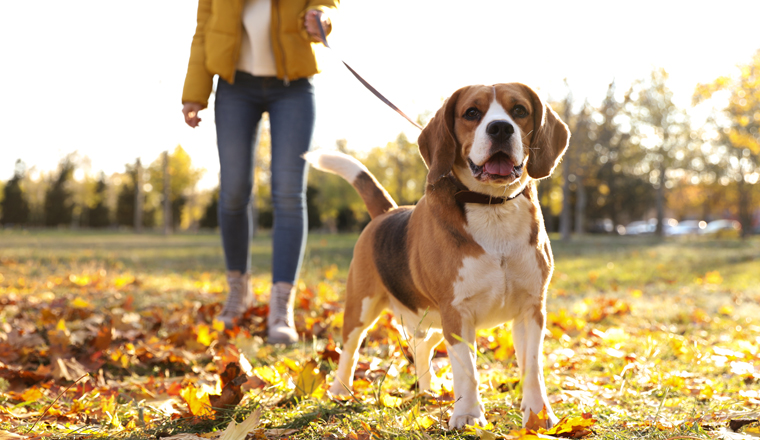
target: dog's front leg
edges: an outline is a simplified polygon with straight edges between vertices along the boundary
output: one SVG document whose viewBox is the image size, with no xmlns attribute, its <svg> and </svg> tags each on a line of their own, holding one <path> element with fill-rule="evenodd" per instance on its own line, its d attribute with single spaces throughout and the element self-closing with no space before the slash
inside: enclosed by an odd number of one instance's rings
<svg viewBox="0 0 760 440">
<path fill-rule="evenodd" d="M 460 331 L 448 331 L 444 322 L 444 332 L 446 336 L 446 344 L 449 358 L 451 363 L 454 382 L 454 390 L 455 400 L 454 409 L 449 424 L 449 429 L 461 428 L 468 425 L 486 426 L 484 407 L 480 400 L 478 387 L 479 378 L 476 366 L 475 339 L 475 327 L 462 323 Z"/>
<path fill-rule="evenodd" d="M 545 316 L 542 310 L 534 314 L 525 314 L 513 322 L 513 338 L 518 365 L 521 370 L 523 394 L 521 409 L 523 413 L 523 427 L 527 422 L 531 411 L 537 415 L 545 406 L 548 418 L 546 429 L 554 426 L 558 421 L 551 408 L 547 397 L 543 374 L 542 346 L 544 337 Z"/>
</svg>

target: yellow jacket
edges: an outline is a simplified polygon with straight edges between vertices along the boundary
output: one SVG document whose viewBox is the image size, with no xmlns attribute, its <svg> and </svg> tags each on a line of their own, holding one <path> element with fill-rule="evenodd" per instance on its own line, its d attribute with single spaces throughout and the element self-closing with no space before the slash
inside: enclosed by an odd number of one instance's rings
<svg viewBox="0 0 760 440">
<path fill-rule="evenodd" d="M 240 49 L 242 34 L 242 12 L 245 0 L 199 0 L 196 31 L 191 44 L 191 52 L 181 102 L 197 102 L 207 106 L 212 87 L 214 75 L 218 75 L 227 82 L 233 83 Z M 308 10 L 316 9 L 327 13 L 337 8 L 339 0 L 272 0 L 271 35 L 278 79 L 291 80 L 312 76 L 319 72 L 315 56 L 311 38 L 303 26 L 304 18 Z"/>
</svg>

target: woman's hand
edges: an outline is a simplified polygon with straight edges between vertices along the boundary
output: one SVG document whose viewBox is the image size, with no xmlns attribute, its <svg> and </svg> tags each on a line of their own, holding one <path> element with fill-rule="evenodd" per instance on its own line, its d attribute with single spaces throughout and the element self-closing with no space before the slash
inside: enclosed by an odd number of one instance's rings
<svg viewBox="0 0 760 440">
<path fill-rule="evenodd" d="M 307 31 L 314 41 L 318 41 L 324 44 L 327 43 L 322 40 L 322 35 L 317 24 L 321 22 L 323 28 L 326 33 L 330 25 L 330 20 L 322 11 L 313 9 L 308 11 L 305 17 L 304 24 Z"/>
<path fill-rule="evenodd" d="M 183 106 L 182 112 L 184 116 L 186 124 L 193 128 L 197 127 L 201 121 L 201 118 L 198 117 L 198 112 L 204 108 L 201 103 L 193 102 L 185 102 Z"/>
</svg>

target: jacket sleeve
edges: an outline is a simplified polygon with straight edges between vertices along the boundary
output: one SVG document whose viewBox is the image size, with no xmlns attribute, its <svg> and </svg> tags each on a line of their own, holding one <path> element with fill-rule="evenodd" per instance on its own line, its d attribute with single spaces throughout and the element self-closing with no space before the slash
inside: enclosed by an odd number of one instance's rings
<svg viewBox="0 0 760 440">
<path fill-rule="evenodd" d="M 325 31 L 326 35 L 330 34 L 332 30 L 332 24 L 334 13 L 338 8 L 340 0 L 309 0 L 307 6 L 299 15 L 299 23 L 303 23 L 307 12 L 314 9 L 319 10 L 329 17 L 329 23 Z M 312 41 L 311 37 L 303 26 L 301 28 L 301 36 L 307 41 Z"/>
<path fill-rule="evenodd" d="M 211 14 L 211 0 L 199 0 L 197 16 L 197 26 L 192 41 L 189 62 L 182 95 L 182 102 L 197 102 L 203 104 L 204 108 L 208 106 L 208 101 L 213 85 L 213 75 L 209 73 L 206 66 L 205 31 L 207 22 Z"/>
</svg>

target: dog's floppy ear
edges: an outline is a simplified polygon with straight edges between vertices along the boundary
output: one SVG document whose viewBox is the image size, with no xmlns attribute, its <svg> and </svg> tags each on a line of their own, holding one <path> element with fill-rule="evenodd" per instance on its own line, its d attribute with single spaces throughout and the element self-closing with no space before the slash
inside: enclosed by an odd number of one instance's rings
<svg viewBox="0 0 760 440">
<path fill-rule="evenodd" d="M 424 128 L 418 139 L 420 153 L 428 169 L 427 184 L 433 184 L 450 173 L 456 158 L 456 150 L 458 146 L 454 130 L 455 111 L 458 98 L 467 87 L 455 91 Z"/>
<path fill-rule="evenodd" d="M 535 92 L 528 87 L 524 86 L 531 96 L 534 110 L 534 131 L 530 147 L 527 168 L 528 174 L 534 179 L 541 179 L 550 175 L 567 148 L 570 134 L 567 126 L 549 106 L 543 103 Z"/>
</svg>

